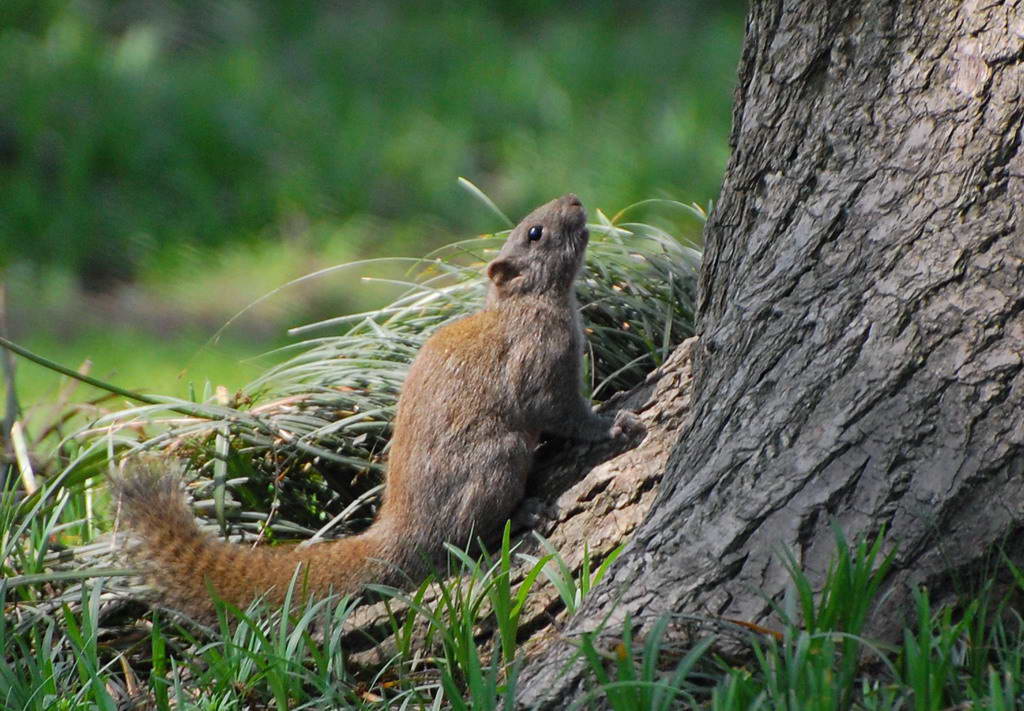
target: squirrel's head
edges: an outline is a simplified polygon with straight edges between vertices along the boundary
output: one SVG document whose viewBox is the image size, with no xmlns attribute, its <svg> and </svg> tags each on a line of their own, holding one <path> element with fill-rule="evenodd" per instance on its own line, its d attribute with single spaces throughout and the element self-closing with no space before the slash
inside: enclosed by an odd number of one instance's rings
<svg viewBox="0 0 1024 711">
<path fill-rule="evenodd" d="M 534 210 L 513 229 L 498 255 L 487 267 L 487 275 L 499 295 L 569 291 L 581 266 L 589 235 L 586 225 L 586 213 L 578 197 L 570 193 L 547 203 Z"/>
</svg>

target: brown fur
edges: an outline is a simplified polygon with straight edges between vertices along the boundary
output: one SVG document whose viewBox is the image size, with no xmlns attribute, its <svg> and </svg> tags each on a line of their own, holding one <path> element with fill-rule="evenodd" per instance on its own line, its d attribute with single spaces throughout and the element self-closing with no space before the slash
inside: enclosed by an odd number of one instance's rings
<svg viewBox="0 0 1024 711">
<path fill-rule="evenodd" d="M 367 582 L 401 585 L 418 580 L 442 560 L 446 541 L 461 546 L 497 530 L 520 503 L 537 438 L 542 431 L 587 440 L 637 435 L 644 431 L 635 414 L 623 411 L 614 420 L 596 415 L 580 394 L 583 336 L 572 286 L 588 240 L 583 207 L 574 195 L 566 195 L 535 210 L 517 226 L 487 272 L 492 282 L 485 309 L 441 329 L 426 342 L 412 364 L 400 398 L 391 447 L 386 491 L 377 521 L 363 534 L 312 547 L 251 548 L 222 542 L 201 533 L 184 504 L 176 476 L 142 466 L 114 484 L 130 526 L 141 535 L 141 555 L 168 603 L 200 614 L 210 611 L 209 586 L 229 602 L 242 606 L 261 594 L 279 605 L 297 568 L 300 592 L 317 598 L 330 592 L 355 593 Z M 540 239 L 529 239 L 533 227 L 541 228 Z"/>
</svg>

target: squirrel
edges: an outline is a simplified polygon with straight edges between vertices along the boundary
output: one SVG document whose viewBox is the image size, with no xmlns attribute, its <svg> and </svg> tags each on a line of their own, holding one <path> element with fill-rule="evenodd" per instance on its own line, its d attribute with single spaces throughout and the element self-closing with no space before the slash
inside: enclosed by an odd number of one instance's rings
<svg viewBox="0 0 1024 711">
<path fill-rule="evenodd" d="M 595 414 L 580 392 L 583 333 L 573 286 L 589 240 L 585 210 L 577 196 L 569 193 L 534 210 L 514 228 L 496 258 L 487 265 L 488 293 L 483 310 L 438 329 L 424 344 L 411 365 L 399 399 L 390 450 L 383 501 L 374 523 L 363 533 L 312 546 L 249 547 L 225 542 L 201 532 L 183 499 L 177 475 L 154 464 L 139 464 L 111 482 L 123 518 L 141 541 L 136 553 L 166 604 L 202 616 L 213 611 L 210 593 L 241 607 L 260 597 L 279 607 L 299 566 L 296 590 L 309 597 L 358 593 L 368 582 L 405 588 L 420 581 L 445 559 L 444 543 L 464 546 L 499 529 L 521 503 L 534 451 L 542 432 L 586 441 L 627 440 L 641 437 L 646 431 L 636 413 L 621 409 L 614 418 Z"/>
</svg>

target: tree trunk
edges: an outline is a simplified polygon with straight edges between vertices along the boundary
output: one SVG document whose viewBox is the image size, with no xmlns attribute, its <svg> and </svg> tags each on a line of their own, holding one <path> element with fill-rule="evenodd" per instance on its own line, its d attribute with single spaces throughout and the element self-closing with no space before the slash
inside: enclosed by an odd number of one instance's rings
<svg viewBox="0 0 1024 711">
<path fill-rule="evenodd" d="M 770 599 L 780 599 L 789 580 L 779 550 L 786 546 L 818 584 L 834 551 L 833 521 L 852 539 L 885 529 L 895 561 L 871 630 L 885 637 L 902 627 L 911 588 L 926 584 L 938 600 L 985 565 L 1000 544 L 1019 554 L 1024 517 L 1024 239 L 1019 219 L 1024 201 L 1024 159 L 1020 150 L 1024 112 L 1024 0 L 871 0 L 830 3 L 819 0 L 754 0 L 750 13 L 733 118 L 732 154 L 720 200 L 708 224 L 694 365 L 693 420 L 680 433 L 653 506 L 628 547 L 561 637 L 528 663 L 520 679 L 520 704 L 562 709 L 590 683 L 579 666 L 566 668 L 573 634 L 601 623 L 616 631 L 627 614 L 642 624 L 664 613 L 708 615 L 772 625 Z"/>
</svg>

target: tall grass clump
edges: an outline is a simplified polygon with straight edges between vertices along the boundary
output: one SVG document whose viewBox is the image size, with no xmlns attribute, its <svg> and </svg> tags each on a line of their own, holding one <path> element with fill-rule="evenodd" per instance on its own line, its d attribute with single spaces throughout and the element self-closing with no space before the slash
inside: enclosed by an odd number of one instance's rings
<svg viewBox="0 0 1024 711">
<path fill-rule="evenodd" d="M 222 529 L 269 538 L 306 538 L 357 531 L 372 520 L 394 406 L 408 365 L 425 339 L 438 327 L 479 309 L 486 289 L 482 270 L 507 234 L 499 232 L 452 244 L 422 259 L 380 260 L 403 266 L 404 278 L 389 280 L 400 295 L 384 307 L 292 329 L 299 339 L 276 355 L 284 359 L 235 394 L 209 386 L 186 399 L 134 392 L 99 381 L 20 349 L 21 353 L 42 364 L 107 391 L 120 402 L 134 400 L 139 405 L 105 413 L 97 407 L 83 412 L 99 413 L 76 432 L 68 421 L 49 431 L 57 440 L 60 457 L 39 456 L 39 475 L 53 477 L 70 462 L 68 447 L 80 449 L 84 458 L 71 469 L 83 480 L 106 472 L 101 463 L 111 456 L 142 449 L 161 449 L 190 463 L 192 482 L 189 489 L 200 517 Z M 658 209 L 702 221 L 706 215 L 700 208 L 657 199 L 629 207 L 611 218 L 595 210 L 586 266 L 577 285 L 584 322 L 589 334 L 585 388 L 598 402 L 639 383 L 683 339 L 693 333 L 695 279 L 701 250 L 683 243 L 650 223 L 629 221 L 631 215 Z M 368 263 L 357 263 L 324 270 L 297 281 L 356 273 Z"/>
<path fill-rule="evenodd" d="M 209 389 L 190 400 L 136 394 L 144 404 L 99 417 L 75 435 L 83 441 L 102 442 L 112 453 L 160 448 L 191 463 L 193 481 L 190 487 L 199 515 L 218 527 L 273 538 L 306 538 L 359 530 L 370 522 L 395 405 L 408 365 L 425 339 L 437 328 L 479 309 L 487 287 L 481 271 L 505 238 L 504 232 L 458 242 L 422 259 L 406 260 L 406 278 L 391 281 L 401 289 L 398 298 L 381 308 L 294 328 L 293 335 L 303 338 L 280 352 L 285 359 L 235 394 Z M 628 222 L 629 208 L 611 219 L 596 210 L 588 258 L 577 289 L 590 344 L 586 355 L 587 391 L 599 401 L 641 382 L 693 328 L 695 280 L 701 252 L 647 223 Z M 654 201 L 654 206 L 704 219 L 702 209 L 668 201 Z M 350 273 L 360 267 L 358 263 L 329 270 Z"/>
<path fill-rule="evenodd" d="M 217 628 L 196 633 L 175 618 L 141 617 L 143 589 L 119 563 L 120 533 L 106 530 L 101 513 L 116 516 L 100 482 L 122 457 L 147 448 L 185 461 L 189 468 L 188 493 L 202 525 L 228 533 L 230 538 L 315 539 L 357 530 L 372 520 L 391 417 L 408 363 L 434 328 L 479 309 L 486 289 L 482 271 L 506 234 L 496 233 L 457 243 L 421 259 L 407 260 L 398 298 L 382 308 L 294 329 L 300 340 L 283 351 L 285 359 L 237 394 L 210 387 L 185 399 L 126 390 L 11 346 L 38 363 L 106 391 L 119 402 L 136 402 L 125 410 L 103 411 L 109 401 L 56 414 L 56 424 L 32 442 L 32 458 L 7 465 L 0 504 L 6 608 L 1 635 L 0 697 L 37 709 L 54 702 L 104 708 L 140 693 L 159 708 L 196 703 L 238 705 L 252 699 L 284 709 L 313 689 L 323 690 L 317 703 L 356 706 L 382 700 L 468 704 L 478 709 L 511 698 L 518 666 L 519 618 L 537 580 L 557 580 L 574 607 L 605 571 L 607 563 L 575 580 L 554 554 L 522 561 L 529 570 L 524 579 L 512 579 L 513 560 L 508 533 L 498 554 L 478 561 L 453 548 L 453 561 L 465 580 L 438 583 L 438 597 L 421 592 L 396 598 L 411 614 L 393 627 L 399 650 L 394 662 L 369 676 L 354 676 L 341 656 L 340 630 L 351 609 L 334 600 L 277 618 L 270 628 L 255 611 L 228 610 Z M 650 224 L 627 221 L 630 209 L 610 218 L 596 211 L 587 263 L 579 284 L 580 305 L 590 335 L 586 388 L 597 402 L 638 383 L 693 329 L 694 281 L 701 253 Z M 653 205 L 703 220 L 702 210 L 664 200 Z M 121 652 L 96 642 L 109 637 L 135 640 Z M 335 622 L 311 632 L 313 620 L 331 614 Z M 424 658 L 415 642 L 425 639 L 433 654 Z M 353 272 L 359 263 L 327 271 Z M 425 624 L 426 638 L 412 634 Z"/>
</svg>

